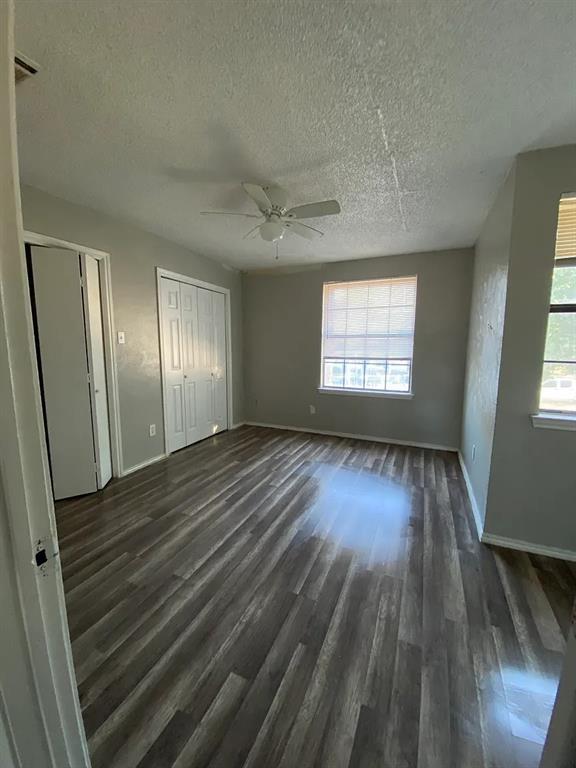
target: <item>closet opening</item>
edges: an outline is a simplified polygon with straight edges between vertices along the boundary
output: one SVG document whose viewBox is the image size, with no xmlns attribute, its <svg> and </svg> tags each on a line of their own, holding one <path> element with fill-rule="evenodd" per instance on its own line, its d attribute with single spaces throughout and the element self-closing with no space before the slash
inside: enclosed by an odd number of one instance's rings
<svg viewBox="0 0 576 768">
<path fill-rule="evenodd" d="M 165 450 L 168 454 L 228 429 L 232 423 L 230 319 L 230 290 L 225 288 L 193 279 L 187 276 L 157 268 L 157 290 L 163 397 Z"/>
</svg>

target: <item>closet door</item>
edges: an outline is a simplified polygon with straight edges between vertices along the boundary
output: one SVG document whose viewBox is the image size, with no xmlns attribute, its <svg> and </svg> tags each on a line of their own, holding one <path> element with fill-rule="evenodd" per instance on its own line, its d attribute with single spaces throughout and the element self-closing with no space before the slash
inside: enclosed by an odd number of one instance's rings
<svg viewBox="0 0 576 768">
<path fill-rule="evenodd" d="M 215 404 L 214 389 L 214 347 L 215 331 L 213 317 L 213 292 L 202 288 L 197 288 L 198 324 L 198 364 L 194 373 L 198 389 L 199 432 L 201 436 L 199 440 L 215 433 L 214 423 Z"/>
<path fill-rule="evenodd" d="M 163 362 L 165 391 L 164 395 L 167 427 L 167 450 L 170 452 L 199 441 L 227 428 L 227 402 L 225 298 L 223 294 L 172 279 L 161 278 L 161 303 L 164 358 Z"/>
<path fill-rule="evenodd" d="M 97 491 L 97 481 L 90 396 L 79 255 L 65 249 L 31 247 L 31 258 L 33 294 L 36 317 L 36 328 L 48 448 L 54 495 L 56 500 Z"/>
<path fill-rule="evenodd" d="M 205 415 L 206 405 L 205 385 L 206 373 L 201 364 L 201 356 L 203 351 L 200 346 L 199 333 L 198 298 L 198 287 L 185 283 L 180 283 L 180 289 L 182 308 L 182 320 L 185 408 L 186 445 L 189 445 L 208 436 L 212 433 L 207 428 Z"/>
<path fill-rule="evenodd" d="M 108 483 L 112 476 L 111 454 L 106 373 L 105 368 L 104 343 L 102 319 L 100 281 L 98 261 L 94 257 L 83 254 L 81 258 L 84 289 L 84 309 L 90 380 L 94 440 L 98 488 L 102 488 Z"/>
<path fill-rule="evenodd" d="M 166 439 L 168 453 L 177 450 L 187 445 L 186 438 L 184 400 L 184 378 L 182 354 L 182 331 L 180 285 L 179 281 L 162 278 L 161 283 L 161 299 L 164 360 L 164 401 L 166 412 L 166 426 L 167 430 Z"/>
<path fill-rule="evenodd" d="M 214 335 L 213 340 L 213 401 L 214 405 L 213 422 L 213 431 L 216 432 L 227 429 L 227 380 L 226 357 L 226 332 L 225 309 L 225 297 L 222 293 L 212 292 L 212 308 Z"/>
</svg>

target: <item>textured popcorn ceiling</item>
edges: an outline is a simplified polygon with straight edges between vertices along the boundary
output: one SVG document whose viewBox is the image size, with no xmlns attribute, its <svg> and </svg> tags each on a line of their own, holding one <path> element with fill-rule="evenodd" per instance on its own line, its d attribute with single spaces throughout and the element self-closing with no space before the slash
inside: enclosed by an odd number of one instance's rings
<svg viewBox="0 0 576 768">
<path fill-rule="evenodd" d="M 576 2 L 572 0 L 311 0 L 164 0 L 160 1 L 16 0 L 17 48 L 41 64 L 38 76 L 17 88 L 22 180 L 55 195 L 104 211 L 244 270 L 272 265 L 273 246 L 258 240 L 241 240 L 252 220 L 201 217 L 198 211 L 211 209 L 254 210 L 239 186 L 241 179 L 285 186 L 293 205 L 334 197 L 342 204 L 342 215 L 310 222 L 327 232 L 320 242 L 310 243 L 290 234 L 280 245 L 281 262 L 288 265 L 472 245 L 514 155 L 524 150 L 576 142 Z"/>
</svg>

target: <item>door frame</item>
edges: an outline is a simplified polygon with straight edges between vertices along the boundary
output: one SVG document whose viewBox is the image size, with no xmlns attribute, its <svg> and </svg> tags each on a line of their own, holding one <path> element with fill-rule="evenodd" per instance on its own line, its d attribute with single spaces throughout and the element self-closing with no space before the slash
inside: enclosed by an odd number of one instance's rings
<svg viewBox="0 0 576 768">
<path fill-rule="evenodd" d="M 105 359 L 106 376 L 108 387 L 108 403 L 110 434 L 112 466 L 113 477 L 121 477 L 124 473 L 121 434 L 119 396 L 116 355 L 114 337 L 113 308 L 110 253 L 35 232 L 24 230 L 24 241 L 27 245 L 59 248 L 72 251 L 80 255 L 90 255 L 98 261 L 99 271 Z"/>
<path fill-rule="evenodd" d="M 34 751 L 37 756 L 35 764 L 53 768 L 89 768 L 90 760 L 75 677 L 57 543 L 56 524 L 50 484 L 25 255 L 18 167 L 14 73 L 14 10 L 12 0 L 0 4 L 0 171 L 3 182 L 0 186 L 0 403 L 0 430 L 2 437 L 0 444 L 0 521 L 9 557 L 2 561 L 10 577 L 0 583 L 0 596 L 8 595 L 17 608 L 11 620 L 22 627 L 22 644 L 2 648 L 0 671 L 22 660 L 29 671 L 29 679 L 10 689 L 10 697 L 0 697 L 0 715 L 3 732 L 9 731 L 16 765 L 33 764 L 24 757 Z"/>
<path fill-rule="evenodd" d="M 227 430 L 231 430 L 233 422 L 233 392 L 232 383 L 233 379 L 232 362 L 231 329 L 231 316 L 230 289 L 210 283 L 185 275 L 156 266 L 156 285 L 158 326 L 160 349 L 160 360 L 162 391 L 163 421 L 164 433 L 164 445 L 165 455 L 169 455 L 167 434 L 168 434 L 165 373 L 164 366 L 164 355 L 165 351 L 163 338 L 162 325 L 161 279 L 165 278 L 180 281 L 201 288 L 213 291 L 224 295 L 225 303 L 226 369 Z"/>
</svg>

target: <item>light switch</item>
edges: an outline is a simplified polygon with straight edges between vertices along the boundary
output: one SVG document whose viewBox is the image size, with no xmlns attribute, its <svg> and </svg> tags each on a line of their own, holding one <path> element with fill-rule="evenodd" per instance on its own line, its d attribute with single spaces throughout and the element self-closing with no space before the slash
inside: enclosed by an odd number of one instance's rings
<svg viewBox="0 0 576 768">
<path fill-rule="evenodd" d="M 150 437 L 154 437 L 156 434 L 156 425 L 154 424 L 150 424 L 149 429 L 149 433 Z"/>
<path fill-rule="evenodd" d="M 125 342 L 125 332 L 121 331 L 118 331 L 117 334 L 117 338 L 118 344 L 124 344 Z"/>
</svg>

